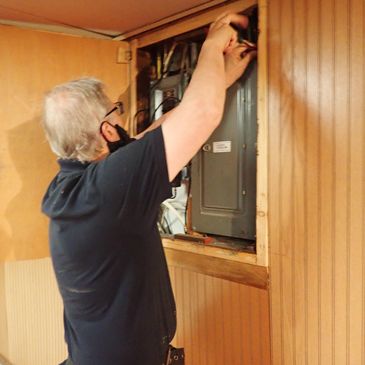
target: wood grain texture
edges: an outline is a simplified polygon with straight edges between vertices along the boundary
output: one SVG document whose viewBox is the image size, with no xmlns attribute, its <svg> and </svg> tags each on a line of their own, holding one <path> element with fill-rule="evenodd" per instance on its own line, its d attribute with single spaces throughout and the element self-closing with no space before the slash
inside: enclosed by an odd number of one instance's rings
<svg viewBox="0 0 365 365">
<path fill-rule="evenodd" d="M 47 186 L 57 171 L 56 156 L 51 153 L 40 124 L 42 101 L 44 93 L 57 84 L 84 76 L 94 76 L 104 81 L 107 86 L 107 92 L 112 100 L 122 99 L 128 108 L 129 102 L 129 91 L 128 64 L 117 64 L 117 52 L 120 47 L 128 49 L 129 45 L 125 43 L 60 35 L 30 30 L 23 30 L 0 25 L 0 98 L 1 102 L 0 115 L 0 172 L 0 260 L 28 259 L 48 256 L 47 220 L 40 212 L 40 205 Z"/>
<path fill-rule="evenodd" d="M 1 355 L 8 358 L 8 326 L 6 300 L 5 277 L 5 272 L 4 263 L 0 263 L 0 365 L 1 363 Z"/>
<path fill-rule="evenodd" d="M 365 7 L 363 0 L 273 0 L 268 3 L 269 23 L 268 57 L 269 65 L 268 97 L 269 121 L 269 231 L 271 289 L 270 293 L 272 360 L 273 365 L 316 364 L 365 365 L 365 289 L 365 156 L 364 89 L 365 85 L 364 58 Z"/>
<path fill-rule="evenodd" d="M 170 274 L 177 305 L 178 328 L 173 344 L 186 347 L 187 365 L 269 365 L 270 359 L 269 300 L 267 291 L 197 273 L 170 265 Z M 32 365 L 46 365 L 59 363 L 67 355 L 63 338 L 62 305 L 53 273 L 50 258 L 5 263 L 6 297 L 8 312 L 9 342 L 9 358 L 13 364 Z"/>
<path fill-rule="evenodd" d="M 196 272 L 211 276 L 228 280 L 238 283 L 256 287 L 263 289 L 267 289 L 268 285 L 268 269 L 265 267 L 252 264 L 237 262 L 229 259 L 219 258 L 211 256 L 201 255 L 197 253 L 186 251 L 179 249 L 165 247 L 165 253 L 169 263 L 173 265 L 187 270 Z"/>
<path fill-rule="evenodd" d="M 50 258 L 45 259 L 11 262 L 5 263 L 6 295 L 6 301 L 8 316 L 9 350 L 9 359 L 12 363 L 21 365 L 43 365 L 58 364 L 66 358 L 66 348 L 63 331 L 63 311 L 62 304 L 53 272 Z"/>
<path fill-rule="evenodd" d="M 270 330 L 269 325 L 268 294 L 266 290 L 259 289 L 189 271 L 170 264 L 169 268 L 177 305 L 178 321 L 178 328 L 174 341 L 174 345 L 186 347 L 186 365 L 266 365 L 270 364 Z"/>
<path fill-rule="evenodd" d="M 257 0 L 238 0 L 231 3 L 216 7 L 213 9 L 205 11 L 200 14 L 195 14 L 187 18 L 165 26 L 158 30 L 155 30 L 151 32 L 145 32 L 147 34 L 137 35 L 139 47 L 144 47 L 183 33 L 208 25 L 224 12 L 233 12 L 235 13 L 240 12 L 252 6 L 257 4 Z"/>
</svg>

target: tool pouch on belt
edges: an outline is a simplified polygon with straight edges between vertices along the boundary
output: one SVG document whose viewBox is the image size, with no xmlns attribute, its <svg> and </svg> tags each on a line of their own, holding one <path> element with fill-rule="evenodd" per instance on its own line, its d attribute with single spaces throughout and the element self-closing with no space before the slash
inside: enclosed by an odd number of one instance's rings
<svg viewBox="0 0 365 365">
<path fill-rule="evenodd" d="M 184 348 L 174 348 L 174 347 L 170 345 L 168 351 L 166 363 L 166 365 L 184 365 L 185 363 L 185 359 Z"/>
</svg>

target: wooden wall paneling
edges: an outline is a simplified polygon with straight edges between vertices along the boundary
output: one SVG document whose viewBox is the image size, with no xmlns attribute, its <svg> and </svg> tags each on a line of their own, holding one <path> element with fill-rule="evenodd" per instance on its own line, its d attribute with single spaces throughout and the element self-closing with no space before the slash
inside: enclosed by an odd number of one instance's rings
<svg viewBox="0 0 365 365">
<path fill-rule="evenodd" d="M 295 354 L 294 350 L 295 342 L 294 332 L 293 334 L 295 313 L 293 293 L 295 289 L 292 275 L 294 251 L 293 245 L 294 235 L 293 223 L 294 211 L 294 186 L 293 182 L 294 174 L 293 156 L 294 148 L 293 131 L 294 127 L 293 112 L 293 50 L 294 46 L 292 37 L 294 29 L 294 3 L 290 0 L 283 0 L 281 7 L 280 21 L 281 21 L 280 35 L 283 45 L 281 57 L 280 74 L 281 78 L 280 85 L 280 112 L 281 116 L 279 126 L 281 131 L 280 142 L 280 182 L 279 189 L 280 199 L 279 204 L 280 234 L 280 248 L 282 257 L 281 267 L 282 283 L 283 287 L 282 304 L 285 310 L 281 309 L 283 334 L 282 338 L 283 344 L 283 363 L 288 364 L 294 363 Z"/>
<path fill-rule="evenodd" d="M 0 364 L 1 362 L 1 355 L 8 358 L 8 333 L 7 314 L 6 297 L 5 292 L 6 294 L 5 283 L 5 272 L 4 263 L 0 263 Z"/>
<path fill-rule="evenodd" d="M 365 276 L 365 147 L 364 98 L 365 80 L 364 60 L 365 8 L 362 0 L 298 0 L 274 0 L 269 3 L 269 129 L 269 188 L 270 288 L 272 355 L 272 364 L 365 364 Z"/>
<path fill-rule="evenodd" d="M 305 354 L 307 363 L 315 365 L 319 363 L 319 355 L 320 340 L 319 325 L 320 317 L 319 313 L 320 301 L 320 279 L 319 262 L 320 258 L 319 219 L 319 166 L 320 162 L 319 151 L 319 138 L 320 118 L 319 114 L 320 96 L 319 78 L 320 66 L 320 41 L 318 35 L 320 31 L 320 2 L 312 2 L 311 4 L 307 3 L 306 32 L 306 38 L 307 42 L 306 47 L 307 79 L 306 98 L 307 104 L 305 125 L 306 123 L 306 147 L 305 195 L 305 216 L 306 238 L 307 251 L 306 252 L 306 273 L 307 277 L 306 284 L 306 291 L 303 293 L 306 298 L 306 341 Z"/>
<path fill-rule="evenodd" d="M 177 305 L 178 321 L 178 327 L 174 342 L 178 346 L 184 346 L 186 351 L 186 360 L 188 365 L 220 365 L 224 364 L 237 365 L 267 365 L 270 361 L 268 294 L 266 290 L 259 289 L 193 272 L 169 265 Z"/>
<path fill-rule="evenodd" d="M 349 153 L 349 129 L 350 125 L 349 114 L 350 93 L 349 86 L 349 47 L 350 47 L 348 30 L 350 25 L 349 12 L 350 1 L 336 1 L 334 5 L 334 35 L 335 40 L 334 49 L 334 121 L 333 142 L 335 146 L 333 159 L 334 169 L 334 184 L 333 188 L 334 200 L 334 222 L 338 222 L 334 228 L 333 255 L 333 280 L 334 300 L 333 313 L 333 356 L 336 364 L 347 364 L 348 339 L 347 322 L 349 317 L 348 288 L 348 275 L 349 271 L 348 258 L 349 240 L 348 233 L 351 225 L 348 219 L 349 209 L 349 180 L 350 176 Z"/>
<path fill-rule="evenodd" d="M 272 364 L 271 339 L 271 334 L 270 313 L 270 303 L 269 298 L 268 291 L 261 290 L 259 293 L 258 306 L 259 304 L 259 317 L 260 339 L 260 352 L 263 365 L 264 364 Z M 268 337 L 267 334 L 270 334 Z"/>
<path fill-rule="evenodd" d="M 292 281 L 293 289 L 293 330 L 294 364 L 303 364 L 307 362 L 307 312 L 307 297 L 305 293 L 307 292 L 307 274 L 306 270 L 307 252 L 307 228 L 305 223 L 307 194 L 306 196 L 306 184 L 305 173 L 307 162 L 306 108 L 307 102 L 306 98 L 307 76 L 306 62 L 307 46 L 306 37 L 307 15 L 306 0 L 293 1 L 293 20 L 294 18 L 292 39 L 293 45 L 292 55 L 293 59 L 293 76 L 292 117 L 293 133 L 292 137 L 293 143 L 293 159 L 292 163 L 293 169 L 292 174 L 293 193 L 291 201 L 293 216 L 293 225 L 292 238 L 293 252 L 291 260 L 292 270 L 294 274 Z"/>
<path fill-rule="evenodd" d="M 63 322 L 63 312 L 62 303 L 54 277 L 50 258 L 44 259 L 5 263 L 6 291 L 6 300 L 8 316 L 9 350 L 9 359 L 13 364 L 34 365 L 41 365 L 58 364 L 66 358 L 66 346 L 64 341 Z"/>
<path fill-rule="evenodd" d="M 320 23 L 320 40 L 321 44 L 320 51 L 320 127 L 319 134 L 320 142 L 319 155 L 320 159 L 319 172 L 319 177 L 320 181 L 319 186 L 320 202 L 319 209 L 320 213 L 319 222 L 320 242 L 319 240 L 320 250 L 319 264 L 320 276 L 319 280 L 320 286 L 320 301 L 319 305 L 320 327 L 320 347 L 319 349 L 320 363 L 330 363 L 334 362 L 333 354 L 334 338 L 334 327 L 333 323 L 334 313 L 333 309 L 334 301 L 334 253 L 333 248 L 335 224 L 334 217 L 334 172 L 334 85 L 334 62 L 335 58 L 334 49 L 335 45 L 334 30 L 334 0 L 322 0 L 320 12 L 321 16 Z"/>
<path fill-rule="evenodd" d="M 228 358 L 231 365 L 268 365 L 270 358 L 268 291 L 262 290 L 196 273 L 176 267 L 170 266 L 171 277 L 177 304 L 178 328 L 174 343 L 178 346 L 185 346 L 188 365 L 221 365 L 227 363 Z M 63 338 L 62 305 L 51 267 L 51 259 L 46 259 L 6 263 L 6 278 L 10 349 L 10 358 L 15 364 L 34 365 L 46 365 L 60 362 L 66 354 L 65 344 Z"/>
<path fill-rule="evenodd" d="M 249 325 L 252 317 L 251 314 L 251 302 L 252 304 L 251 292 L 246 290 L 248 288 L 240 286 L 239 293 L 240 297 L 239 304 L 244 307 L 241 312 L 240 317 L 241 323 L 246 324 L 241 327 L 241 332 L 243 337 L 242 342 L 242 350 L 240 358 L 243 364 L 249 364 L 253 363 L 253 356 L 251 351 L 253 344 L 253 337 L 251 334 L 252 329 Z M 249 305 L 245 305 L 246 302 Z"/>
<path fill-rule="evenodd" d="M 268 142 L 268 189 L 272 186 L 280 187 L 280 126 L 276 125 L 280 123 L 280 103 L 281 77 L 280 68 L 281 58 L 280 27 L 281 23 L 280 18 L 280 7 L 279 0 L 274 1 L 269 3 L 268 15 L 268 19 L 279 19 L 275 22 L 269 20 L 268 29 L 268 60 L 269 64 L 268 71 L 268 112 L 270 116 L 268 125 L 269 129 L 268 133 L 269 137 Z M 280 231 L 278 226 L 279 206 L 280 197 L 276 190 L 273 194 L 269 189 L 268 193 L 269 225 L 269 251 L 270 285 L 269 289 L 271 306 L 270 311 L 271 335 L 271 347 L 276 350 L 272 352 L 272 364 L 283 364 L 283 328 L 281 319 L 283 315 L 282 295 L 283 287 L 282 281 L 280 239 Z"/>
<path fill-rule="evenodd" d="M 349 131 L 348 152 L 349 156 L 348 169 L 348 206 L 347 219 L 348 251 L 348 259 L 347 264 L 349 268 L 347 293 L 348 297 L 347 340 L 347 364 L 365 364 L 365 323 L 365 231 L 364 227 L 365 213 L 365 127 L 364 119 L 365 101 L 365 5 L 363 0 L 357 0 L 350 3 L 349 36 L 349 65 L 350 69 L 349 80 L 349 125 Z"/>
</svg>

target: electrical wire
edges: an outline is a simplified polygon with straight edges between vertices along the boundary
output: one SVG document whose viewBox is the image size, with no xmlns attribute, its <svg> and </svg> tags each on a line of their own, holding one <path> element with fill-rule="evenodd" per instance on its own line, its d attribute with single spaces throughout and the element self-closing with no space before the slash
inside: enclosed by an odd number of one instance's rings
<svg viewBox="0 0 365 365">
<path fill-rule="evenodd" d="M 153 122 L 155 117 L 155 115 L 159 108 L 166 102 L 170 100 L 174 100 L 178 102 L 179 104 L 181 100 L 178 98 L 174 97 L 170 96 L 172 97 L 168 97 L 163 100 L 155 109 L 150 119 L 150 122 Z"/>
<path fill-rule="evenodd" d="M 187 166 L 187 172 L 188 180 L 187 178 L 188 183 L 188 187 L 186 203 L 185 208 L 185 223 L 184 230 L 185 228 L 185 233 L 188 233 L 187 226 L 187 217 L 189 205 L 189 199 L 191 191 L 191 161 Z"/>
<path fill-rule="evenodd" d="M 166 201 L 165 200 L 162 204 L 172 212 L 173 212 L 176 217 L 180 223 L 184 226 L 184 220 L 180 213 L 168 202 Z"/>
</svg>

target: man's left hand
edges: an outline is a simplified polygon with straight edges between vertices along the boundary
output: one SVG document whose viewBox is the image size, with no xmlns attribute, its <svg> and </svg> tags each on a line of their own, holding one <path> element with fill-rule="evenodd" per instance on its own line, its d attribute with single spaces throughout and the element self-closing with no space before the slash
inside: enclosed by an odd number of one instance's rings
<svg viewBox="0 0 365 365">
<path fill-rule="evenodd" d="M 254 45 L 250 43 L 246 42 L 241 44 L 237 44 L 234 46 L 227 49 L 225 53 L 225 65 L 226 83 L 226 87 L 229 88 L 237 79 L 241 77 L 244 72 L 251 61 L 257 56 L 257 52 Z"/>
</svg>

